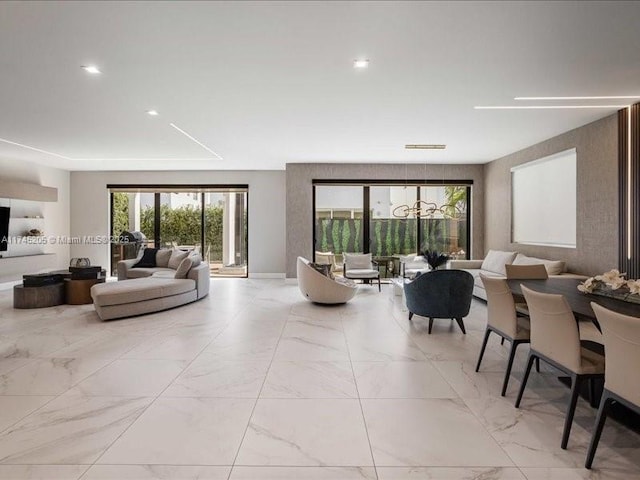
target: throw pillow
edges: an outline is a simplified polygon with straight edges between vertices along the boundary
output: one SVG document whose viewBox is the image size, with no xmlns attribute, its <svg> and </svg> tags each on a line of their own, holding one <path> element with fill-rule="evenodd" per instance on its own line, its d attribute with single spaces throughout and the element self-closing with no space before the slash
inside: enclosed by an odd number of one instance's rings
<svg viewBox="0 0 640 480">
<path fill-rule="evenodd" d="M 310 261 L 309 266 L 310 266 L 320 273 L 330 278 L 334 278 L 331 272 L 331 265 L 312 263 Z"/>
<path fill-rule="evenodd" d="M 513 262 L 514 265 L 523 265 L 540 264 L 544 264 L 547 271 L 548 275 L 558 275 L 562 274 L 565 270 L 565 261 L 556 261 L 525 256 L 525 255 L 518 253 L 516 257 Z"/>
<path fill-rule="evenodd" d="M 192 263 L 191 259 L 187 257 L 183 259 L 176 270 L 174 277 L 174 278 L 179 279 L 183 279 L 187 278 L 187 275 L 192 266 Z"/>
<path fill-rule="evenodd" d="M 481 266 L 481 270 L 484 270 L 499 274 L 503 276 L 506 276 L 505 264 L 512 264 L 518 252 L 513 252 L 489 250 Z"/>
<path fill-rule="evenodd" d="M 145 248 L 142 257 L 137 263 L 132 266 L 132 268 L 151 268 L 156 267 L 156 256 L 158 249 L 152 248 Z"/>
<path fill-rule="evenodd" d="M 189 252 L 176 249 L 173 249 L 171 255 L 171 256 L 168 262 L 168 267 L 175 270 L 179 267 L 181 262 L 189 255 Z"/>
<path fill-rule="evenodd" d="M 187 257 L 191 259 L 192 263 L 192 268 L 198 266 L 203 261 L 201 256 L 197 253 L 192 253 Z"/>
<path fill-rule="evenodd" d="M 372 254 L 352 254 L 344 253 L 345 262 L 349 269 L 372 269 Z"/>
<path fill-rule="evenodd" d="M 334 281 L 335 280 L 338 283 L 352 287 L 354 287 L 357 285 L 355 281 L 342 277 L 335 277 Z"/>
<path fill-rule="evenodd" d="M 156 266 L 159 267 L 167 268 L 168 267 L 168 263 L 172 253 L 172 249 L 159 249 L 156 254 Z"/>
</svg>

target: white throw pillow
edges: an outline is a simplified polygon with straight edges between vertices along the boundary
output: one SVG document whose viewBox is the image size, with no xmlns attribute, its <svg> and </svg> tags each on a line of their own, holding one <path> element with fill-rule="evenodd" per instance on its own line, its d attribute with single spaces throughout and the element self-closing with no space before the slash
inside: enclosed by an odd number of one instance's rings
<svg viewBox="0 0 640 480">
<path fill-rule="evenodd" d="M 556 261 L 527 256 L 522 254 L 518 254 L 512 263 L 515 265 L 523 265 L 542 264 L 545 266 L 548 275 L 559 275 L 565 272 L 565 261 Z"/>
<path fill-rule="evenodd" d="M 192 263 L 191 259 L 187 257 L 183 259 L 176 270 L 174 277 L 174 278 L 179 279 L 183 279 L 187 278 L 187 275 L 192 266 Z"/>
<path fill-rule="evenodd" d="M 167 268 L 168 267 L 168 263 L 172 254 L 172 249 L 159 249 L 156 253 L 156 266 L 159 267 Z"/>
<path fill-rule="evenodd" d="M 345 262 L 349 269 L 368 269 L 372 268 L 371 266 L 372 254 L 352 254 L 344 253 Z"/>
<path fill-rule="evenodd" d="M 189 251 L 182 251 L 177 249 L 173 249 L 170 258 L 168 262 L 168 268 L 177 269 L 182 261 L 189 255 Z"/>
<path fill-rule="evenodd" d="M 506 276 L 505 264 L 512 264 L 518 252 L 510 252 L 489 250 L 481 266 L 481 270 L 484 270 L 500 274 L 501 275 Z"/>
</svg>

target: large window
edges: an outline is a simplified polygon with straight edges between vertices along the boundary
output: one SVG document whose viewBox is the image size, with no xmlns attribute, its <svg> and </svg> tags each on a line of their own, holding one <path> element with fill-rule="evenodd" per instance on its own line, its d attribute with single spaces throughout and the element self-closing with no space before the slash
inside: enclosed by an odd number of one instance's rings
<svg viewBox="0 0 640 480">
<path fill-rule="evenodd" d="M 204 259 L 210 266 L 211 274 L 215 276 L 247 276 L 247 226 L 248 186 L 153 186 L 109 186 L 111 198 L 111 233 L 116 236 L 124 232 L 140 231 L 144 236 L 146 246 L 161 248 L 174 247 L 199 251 Z M 113 273 L 118 260 L 135 257 L 139 246 L 112 244 L 111 269 Z"/>
<path fill-rule="evenodd" d="M 342 264 L 342 252 L 363 252 L 363 186 L 343 186 L 333 185 L 328 186 L 317 187 L 315 191 L 315 230 L 316 235 L 315 248 L 316 252 L 330 252 L 336 255 L 336 261 Z"/>
<path fill-rule="evenodd" d="M 436 250 L 455 258 L 469 258 L 470 244 L 470 182 L 439 184 L 427 184 L 419 182 L 405 183 L 353 183 L 349 184 L 314 182 L 315 221 L 314 226 L 314 251 L 335 253 L 339 263 L 343 252 L 357 252 L 372 253 L 373 257 L 393 271 L 393 261 L 401 255 L 416 254 L 427 249 Z"/>
</svg>

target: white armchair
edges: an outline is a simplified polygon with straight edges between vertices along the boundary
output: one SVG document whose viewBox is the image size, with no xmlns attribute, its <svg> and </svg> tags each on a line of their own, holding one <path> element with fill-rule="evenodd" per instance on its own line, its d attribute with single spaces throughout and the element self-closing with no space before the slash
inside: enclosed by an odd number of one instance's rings
<svg viewBox="0 0 640 480">
<path fill-rule="evenodd" d="M 379 291 L 381 291 L 380 274 L 377 263 L 372 260 L 372 254 L 348 253 L 343 253 L 344 261 L 343 274 L 345 278 L 354 279 L 359 279 L 368 282 L 368 281 L 377 279 L 378 283 Z"/>
<path fill-rule="evenodd" d="M 407 278 L 411 279 L 419 273 L 423 273 L 432 270 L 428 263 L 423 256 L 409 255 L 400 255 L 400 273 L 403 278 Z"/>
<path fill-rule="evenodd" d="M 357 286 L 352 282 L 347 283 L 342 279 L 345 283 L 332 279 L 321 273 L 309 265 L 309 261 L 302 257 L 298 257 L 297 262 L 297 275 L 298 283 L 301 293 L 309 300 L 316 303 L 327 304 L 338 304 L 345 303 L 354 297 L 357 292 Z"/>
</svg>

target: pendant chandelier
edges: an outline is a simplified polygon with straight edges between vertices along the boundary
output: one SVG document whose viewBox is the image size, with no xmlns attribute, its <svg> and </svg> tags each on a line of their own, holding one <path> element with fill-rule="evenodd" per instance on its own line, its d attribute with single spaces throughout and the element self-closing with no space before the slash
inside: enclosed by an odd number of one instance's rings
<svg viewBox="0 0 640 480">
<path fill-rule="evenodd" d="M 418 200 L 411 206 L 407 204 L 400 205 L 393 210 L 392 215 L 396 218 L 407 218 L 411 215 L 414 215 L 418 218 L 457 218 L 462 213 L 460 209 L 457 205 L 449 204 L 443 204 L 439 206 L 435 203 Z"/>
<path fill-rule="evenodd" d="M 426 218 L 428 219 L 439 218 L 447 219 L 458 218 L 463 212 L 457 204 L 444 203 L 440 205 L 422 200 L 418 200 L 412 205 L 408 203 L 397 206 L 392 212 L 393 217 L 398 218 L 407 218 L 412 215 L 418 218 Z M 408 186 L 408 181 L 407 166 L 405 163 L 405 190 Z M 424 184 L 427 184 L 427 165 L 426 161 L 424 167 L 425 179 Z M 443 166 L 443 186 L 444 184 L 444 164 Z"/>
</svg>

